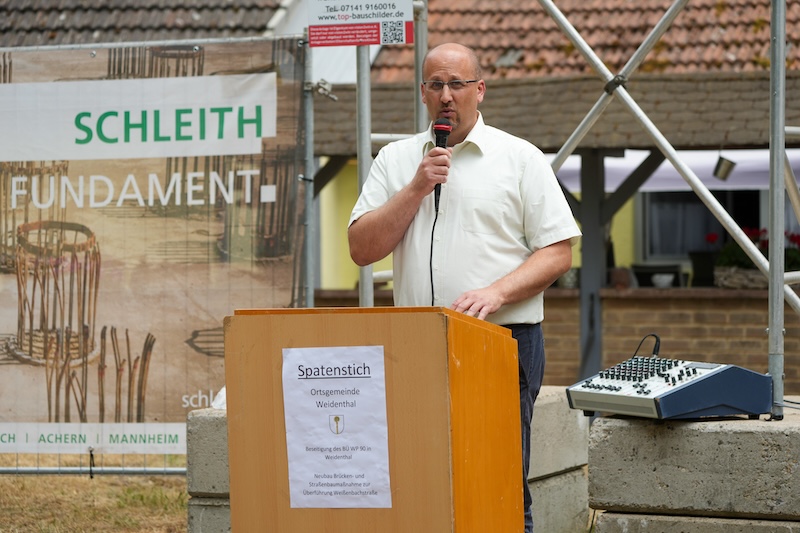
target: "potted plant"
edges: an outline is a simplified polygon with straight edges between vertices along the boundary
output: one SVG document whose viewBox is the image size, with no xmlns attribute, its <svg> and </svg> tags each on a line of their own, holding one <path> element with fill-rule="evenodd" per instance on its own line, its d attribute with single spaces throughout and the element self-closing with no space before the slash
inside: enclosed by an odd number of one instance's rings
<svg viewBox="0 0 800 533">
<path fill-rule="evenodd" d="M 715 282 L 718 286 L 730 288 L 768 288 L 768 279 L 757 268 L 751 259 L 735 241 L 731 240 L 721 248 L 716 260 L 714 276 Z M 785 231 L 784 266 L 784 271 L 793 271 L 800 270 L 800 234 Z M 768 231 L 764 228 L 760 229 L 750 228 L 741 228 L 764 256 L 768 257 L 769 244 Z"/>
</svg>

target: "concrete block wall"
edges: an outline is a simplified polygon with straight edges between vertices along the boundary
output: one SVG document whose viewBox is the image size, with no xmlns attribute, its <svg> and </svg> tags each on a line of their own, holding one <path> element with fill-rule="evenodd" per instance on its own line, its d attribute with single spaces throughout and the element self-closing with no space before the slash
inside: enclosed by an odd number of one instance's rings
<svg viewBox="0 0 800 533">
<path fill-rule="evenodd" d="M 589 419 L 580 411 L 569 408 L 564 387 L 544 386 L 535 404 L 531 433 L 532 444 L 529 474 L 529 485 L 533 500 L 532 511 L 536 530 L 542 532 L 565 533 L 584 531 L 589 519 L 587 466 L 588 454 Z"/>
<path fill-rule="evenodd" d="M 587 464 L 589 430 L 588 421 L 581 412 L 569 409 L 564 387 L 544 387 L 536 403 L 532 431 L 532 465 L 529 480 L 534 499 L 533 513 L 537 531 L 549 533 L 572 533 L 585 531 L 589 514 Z M 190 412 L 187 421 L 187 466 L 189 502 L 188 517 L 189 533 L 226 533 L 230 531 L 230 518 L 227 446 L 227 414 L 225 410 L 203 409 Z"/>
<path fill-rule="evenodd" d="M 590 433 L 589 458 L 589 499 L 591 507 L 602 511 L 596 522 L 596 533 L 685 532 L 689 533 L 772 532 L 800 533 L 800 412 L 787 408 L 782 421 L 750 420 L 745 418 L 699 421 L 661 421 L 641 419 L 599 418 L 593 423 Z"/>
<path fill-rule="evenodd" d="M 209 408 L 191 411 L 187 420 L 187 490 L 190 497 L 188 504 L 188 530 L 192 533 L 230 533 L 230 512 L 227 421 L 227 414 L 225 410 Z"/>
</svg>

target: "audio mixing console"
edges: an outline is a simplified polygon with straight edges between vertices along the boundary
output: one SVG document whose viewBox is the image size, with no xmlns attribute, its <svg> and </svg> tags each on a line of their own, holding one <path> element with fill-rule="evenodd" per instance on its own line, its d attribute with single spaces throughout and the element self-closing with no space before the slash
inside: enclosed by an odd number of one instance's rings
<svg viewBox="0 0 800 533">
<path fill-rule="evenodd" d="M 679 419 L 743 415 L 754 417 L 770 412 L 772 404 L 772 380 L 770 376 L 733 365 L 679 360 L 657 357 L 635 356 L 567 388 L 567 395 L 571 408 L 584 410 L 587 415 L 592 415 L 596 412 L 662 419 Z"/>
</svg>

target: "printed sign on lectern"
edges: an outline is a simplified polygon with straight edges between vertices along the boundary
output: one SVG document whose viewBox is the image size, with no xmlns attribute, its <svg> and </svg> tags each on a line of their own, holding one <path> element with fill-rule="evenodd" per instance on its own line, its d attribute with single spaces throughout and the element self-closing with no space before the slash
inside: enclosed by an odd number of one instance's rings
<svg viewBox="0 0 800 533">
<path fill-rule="evenodd" d="M 382 346 L 355 346 L 351 347 L 283 348 L 283 380 L 287 449 L 289 466 L 291 508 L 391 508 L 391 491 L 389 475 L 384 355 Z"/>
</svg>

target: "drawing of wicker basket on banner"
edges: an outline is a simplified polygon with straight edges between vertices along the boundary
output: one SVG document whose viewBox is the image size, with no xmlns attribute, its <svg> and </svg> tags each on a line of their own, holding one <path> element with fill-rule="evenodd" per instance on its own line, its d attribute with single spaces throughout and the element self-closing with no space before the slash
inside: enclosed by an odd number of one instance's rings
<svg viewBox="0 0 800 533">
<path fill-rule="evenodd" d="M 18 321 L 16 338 L 9 341 L 8 351 L 21 362 L 38 365 L 79 365 L 97 357 L 95 330 L 101 261 L 100 251 L 94 234 L 88 227 L 76 223 L 53 221 L 38 221 L 22 224 L 17 229 L 16 270 L 18 297 Z"/>
<path fill-rule="evenodd" d="M 20 225 L 28 223 L 35 218 L 41 220 L 64 221 L 67 209 L 53 201 L 48 203 L 40 197 L 42 188 L 46 188 L 44 182 L 48 180 L 52 182 L 68 174 L 69 161 L 29 162 L 0 162 L 0 272 L 14 272 L 16 267 L 16 230 Z M 22 183 L 15 185 L 15 178 L 22 179 Z"/>
</svg>

